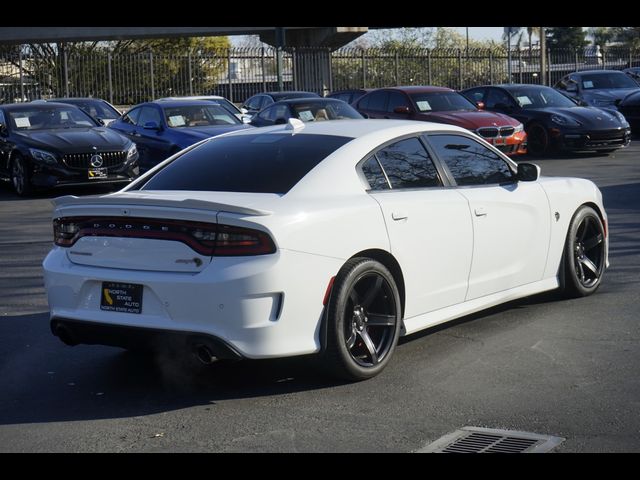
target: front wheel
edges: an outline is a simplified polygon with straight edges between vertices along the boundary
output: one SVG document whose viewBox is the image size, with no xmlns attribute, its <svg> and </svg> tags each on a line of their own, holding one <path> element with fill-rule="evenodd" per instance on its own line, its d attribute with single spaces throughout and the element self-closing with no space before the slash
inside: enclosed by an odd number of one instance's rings
<svg viewBox="0 0 640 480">
<path fill-rule="evenodd" d="M 401 326 L 401 305 L 399 293 L 393 277 L 387 268 L 377 261 L 367 258 L 355 258 L 346 262 L 336 277 L 327 308 L 327 348 L 324 355 L 324 366 L 332 373 L 341 378 L 353 381 L 368 379 L 380 373 L 387 365 L 397 344 Z"/>
<path fill-rule="evenodd" d="M 19 155 L 15 155 L 11 162 L 11 168 L 10 172 L 12 185 L 17 195 L 22 196 L 26 196 L 32 193 L 31 177 L 29 164 Z"/>
<path fill-rule="evenodd" d="M 605 267 L 605 239 L 603 223 L 596 211 L 592 207 L 582 206 L 575 214 L 569 226 L 564 253 L 564 294 L 569 297 L 580 297 L 589 295 L 595 292 L 601 283 Z"/>
<path fill-rule="evenodd" d="M 535 156 L 544 155 L 550 151 L 550 140 L 549 135 L 545 127 L 539 124 L 534 124 L 527 128 L 527 148 L 529 153 Z"/>
</svg>

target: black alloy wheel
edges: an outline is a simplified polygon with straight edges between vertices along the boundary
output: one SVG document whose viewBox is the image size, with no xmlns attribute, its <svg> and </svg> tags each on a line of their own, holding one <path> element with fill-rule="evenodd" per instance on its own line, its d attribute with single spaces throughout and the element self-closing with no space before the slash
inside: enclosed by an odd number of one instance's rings
<svg viewBox="0 0 640 480">
<path fill-rule="evenodd" d="M 601 283 L 605 267 L 605 236 L 603 223 L 598 214 L 593 208 L 584 205 L 575 214 L 570 224 L 564 251 L 565 285 L 565 293 L 571 297 L 579 297 L 589 295 L 595 292 Z"/>
<path fill-rule="evenodd" d="M 353 258 L 342 267 L 335 280 L 327 309 L 327 349 L 325 353 L 326 366 L 337 376 L 350 380 L 362 380 L 375 376 L 388 364 L 397 343 L 401 326 L 401 307 L 399 294 L 393 277 L 386 267 L 373 259 L 363 258 Z"/>
<path fill-rule="evenodd" d="M 32 192 L 31 177 L 28 164 L 20 155 L 15 154 L 11 162 L 11 168 L 10 173 L 12 186 L 17 195 L 22 196 L 27 196 Z"/>
<path fill-rule="evenodd" d="M 527 150 L 532 155 L 544 155 L 549 151 L 550 141 L 548 133 L 544 126 L 536 123 L 530 126 L 527 130 Z"/>
</svg>

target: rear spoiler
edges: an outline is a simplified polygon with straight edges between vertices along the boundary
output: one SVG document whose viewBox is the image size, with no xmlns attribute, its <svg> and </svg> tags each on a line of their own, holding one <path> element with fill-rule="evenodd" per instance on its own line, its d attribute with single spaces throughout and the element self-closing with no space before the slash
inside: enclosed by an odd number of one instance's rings
<svg viewBox="0 0 640 480">
<path fill-rule="evenodd" d="M 272 211 L 263 210 L 216 202 L 196 199 L 186 199 L 178 200 L 158 198 L 150 196 L 123 192 L 117 196 L 93 196 L 79 197 L 72 195 L 57 197 L 51 201 L 55 208 L 70 206 L 103 205 L 152 206 L 186 208 L 212 211 L 213 210 L 256 216 L 264 216 L 272 214 Z"/>
</svg>

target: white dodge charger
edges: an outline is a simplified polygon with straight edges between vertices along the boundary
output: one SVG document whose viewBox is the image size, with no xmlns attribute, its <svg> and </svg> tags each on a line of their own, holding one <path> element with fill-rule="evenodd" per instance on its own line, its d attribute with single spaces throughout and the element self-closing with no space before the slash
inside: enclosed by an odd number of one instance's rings
<svg viewBox="0 0 640 480">
<path fill-rule="evenodd" d="M 173 156 L 118 193 L 89 197 L 65 196 L 54 200 L 54 247 L 43 262 L 53 333 L 67 344 L 99 344 L 133 348 L 182 348 L 209 364 L 217 359 L 268 358 L 318 353 L 328 371 L 354 381 L 375 376 L 388 364 L 400 335 L 406 335 L 511 300 L 560 287 L 568 296 L 585 296 L 597 290 L 608 262 L 607 218 L 599 189 L 588 179 L 539 177 L 539 166 L 520 162 L 519 166 L 477 136 L 461 128 L 440 124 L 392 120 L 351 120 L 306 124 L 293 120 L 286 125 L 236 132 L 203 141 Z"/>
</svg>

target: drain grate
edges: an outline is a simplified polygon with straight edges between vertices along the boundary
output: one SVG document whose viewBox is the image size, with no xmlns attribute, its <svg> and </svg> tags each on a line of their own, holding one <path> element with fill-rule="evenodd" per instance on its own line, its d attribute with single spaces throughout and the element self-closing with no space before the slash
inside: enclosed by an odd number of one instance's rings
<svg viewBox="0 0 640 480">
<path fill-rule="evenodd" d="M 525 432 L 491 429 L 475 427 L 465 427 L 439 439 L 423 448 L 417 453 L 542 453 L 550 451 L 564 441 L 564 438 Z"/>
</svg>

